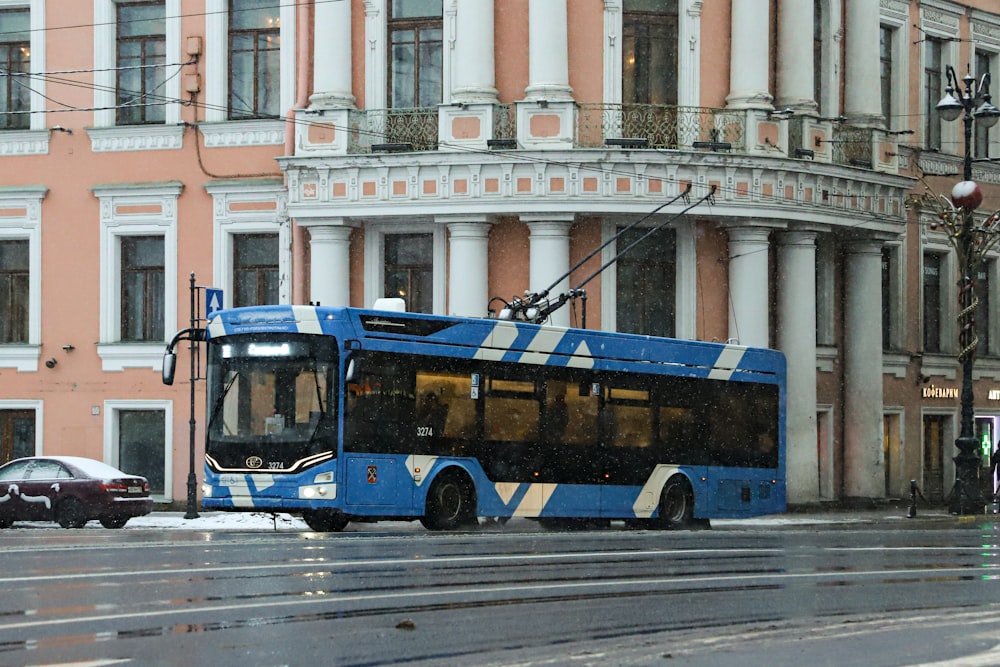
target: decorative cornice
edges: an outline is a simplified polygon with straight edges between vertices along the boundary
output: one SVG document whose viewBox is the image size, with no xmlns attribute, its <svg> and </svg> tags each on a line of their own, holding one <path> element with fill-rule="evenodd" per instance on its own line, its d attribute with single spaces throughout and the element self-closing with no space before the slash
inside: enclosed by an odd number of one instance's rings
<svg viewBox="0 0 1000 667">
<path fill-rule="evenodd" d="M 28 130 L 26 131 L 6 131 L 0 132 L 0 156 L 20 156 L 47 154 L 50 135 L 49 130 Z"/>
<path fill-rule="evenodd" d="M 120 126 L 105 128 L 85 128 L 91 140 L 91 148 L 93 152 L 116 152 L 158 150 L 178 150 L 182 148 L 184 125 L 137 125 L 133 126 Z"/>
<path fill-rule="evenodd" d="M 717 186 L 714 204 L 698 208 L 697 216 L 732 221 L 757 218 L 859 228 L 896 234 L 907 218 L 902 204 L 913 183 L 912 179 L 866 170 L 797 160 L 681 151 L 664 154 L 576 149 L 538 153 L 537 160 L 492 154 L 473 157 L 463 154 L 354 155 L 342 157 L 278 158 L 288 182 L 288 214 L 298 221 L 323 218 L 433 218 L 454 213 L 490 215 L 563 214 L 625 215 L 645 212 L 679 194 L 688 183 L 693 184 L 692 196 L 702 196 L 712 184 Z"/>
<path fill-rule="evenodd" d="M 272 145 L 283 145 L 285 137 L 286 122 L 278 120 L 250 120 L 246 121 L 230 121 L 219 123 L 203 123 L 198 126 L 200 131 L 204 137 L 206 147 L 210 148 L 221 147 L 238 147 Z"/>
</svg>

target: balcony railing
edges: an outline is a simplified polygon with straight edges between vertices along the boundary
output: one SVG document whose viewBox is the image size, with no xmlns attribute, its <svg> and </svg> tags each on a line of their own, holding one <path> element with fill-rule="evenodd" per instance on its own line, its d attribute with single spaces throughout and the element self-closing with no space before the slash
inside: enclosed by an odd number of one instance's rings
<svg viewBox="0 0 1000 667">
<path fill-rule="evenodd" d="M 720 146 L 727 143 L 731 150 L 745 150 L 745 114 L 741 112 L 701 107 L 687 107 L 667 105 L 632 104 L 578 104 L 577 147 L 597 147 L 605 145 L 607 139 L 633 138 L 646 140 L 649 147 L 665 149 L 689 149 L 699 142 Z"/>
<path fill-rule="evenodd" d="M 381 145 L 406 146 L 415 151 L 429 151 L 436 150 L 438 146 L 438 110 L 434 107 L 427 108 L 383 109 L 354 110 L 350 113 L 351 134 L 348 153 L 367 153 L 372 151 L 372 147 Z"/>
<path fill-rule="evenodd" d="M 836 164 L 871 169 L 873 165 L 873 144 L 874 130 L 869 127 L 860 127 L 845 125 L 836 125 L 833 132 L 832 151 L 832 162 Z"/>
</svg>

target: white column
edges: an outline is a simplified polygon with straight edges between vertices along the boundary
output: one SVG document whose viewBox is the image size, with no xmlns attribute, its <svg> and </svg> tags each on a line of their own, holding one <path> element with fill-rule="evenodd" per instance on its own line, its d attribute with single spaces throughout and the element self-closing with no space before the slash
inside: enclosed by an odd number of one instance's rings
<svg viewBox="0 0 1000 667">
<path fill-rule="evenodd" d="M 729 285 L 730 297 L 729 320 L 729 337 L 735 339 L 742 345 L 760 347 L 769 347 L 769 335 L 768 306 L 769 284 L 768 265 L 770 228 L 753 226 L 727 228 L 729 239 Z"/>
<path fill-rule="evenodd" d="M 879 11 L 879 0 L 847 0 L 846 5 L 844 100 L 844 107 L 847 118 L 856 122 L 875 124 L 881 124 L 883 118 L 881 112 L 881 95 L 872 94 L 872 82 L 880 79 L 879 23 L 876 19 Z"/>
<path fill-rule="evenodd" d="M 482 317 L 486 316 L 488 305 L 488 242 L 490 226 L 486 216 L 478 216 L 467 218 L 460 222 L 448 222 L 449 240 L 449 294 L 448 313 L 452 315 Z"/>
<path fill-rule="evenodd" d="M 775 107 L 779 109 L 790 108 L 797 112 L 816 113 L 818 106 L 814 97 L 814 74 L 813 59 L 814 37 L 814 0 L 780 0 L 777 9 L 777 93 Z M 874 26 L 878 21 L 872 21 Z"/>
<path fill-rule="evenodd" d="M 353 228 L 340 224 L 308 225 L 310 237 L 310 301 L 319 303 L 326 306 L 350 306 L 350 236 Z"/>
<path fill-rule="evenodd" d="M 881 243 L 872 239 L 849 242 L 845 247 L 844 322 L 845 342 L 843 346 L 844 366 L 844 496 L 852 498 L 885 497 L 883 442 L 883 410 L 881 282 Z"/>
<path fill-rule="evenodd" d="M 354 107 L 355 99 L 352 93 L 351 2 L 314 2 L 313 93 L 310 97 L 311 107 L 319 108 Z"/>
<path fill-rule="evenodd" d="M 498 99 L 498 92 L 495 87 L 494 31 L 494 0 L 457 0 L 454 88 L 452 94 L 452 101 L 458 103 L 496 103 Z"/>
<path fill-rule="evenodd" d="M 740 0 L 731 4 L 731 33 L 730 92 L 726 101 L 729 108 L 771 108 L 772 95 L 768 92 L 769 62 L 769 37 L 770 31 L 769 0 Z"/>
<path fill-rule="evenodd" d="M 816 502 L 819 498 L 819 464 L 817 450 L 816 402 L 817 398 L 816 345 L 816 232 L 796 230 L 778 234 L 778 324 L 777 328 L 778 348 L 785 353 L 787 362 L 786 449 L 786 474 L 788 498 L 789 503 Z"/>
<path fill-rule="evenodd" d="M 568 64 L 568 53 L 567 0 L 529 0 L 529 84 L 525 91 L 527 99 L 570 100 L 572 91 L 569 85 Z"/>
<path fill-rule="evenodd" d="M 565 216 L 554 215 L 546 216 L 523 216 L 519 218 L 529 226 L 530 234 L 529 289 L 533 292 L 539 292 L 551 286 L 550 297 L 557 296 L 571 288 L 568 276 L 553 287 L 552 285 L 557 279 L 567 273 L 570 267 L 569 256 L 570 239 L 569 234 L 573 219 L 573 215 Z M 548 324 L 566 327 L 570 325 L 569 306 L 565 306 L 551 314 Z"/>
</svg>

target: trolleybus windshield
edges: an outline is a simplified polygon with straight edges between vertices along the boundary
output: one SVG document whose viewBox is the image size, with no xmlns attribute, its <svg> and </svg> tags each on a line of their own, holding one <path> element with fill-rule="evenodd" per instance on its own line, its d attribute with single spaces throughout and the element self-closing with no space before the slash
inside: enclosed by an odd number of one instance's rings
<svg viewBox="0 0 1000 667">
<path fill-rule="evenodd" d="M 336 343 L 332 337 L 284 336 L 279 339 L 255 334 L 234 336 L 213 341 L 209 347 L 208 425 L 207 456 L 209 463 L 219 470 L 261 469 L 276 471 L 299 469 L 314 454 L 336 451 L 337 360 Z"/>
</svg>

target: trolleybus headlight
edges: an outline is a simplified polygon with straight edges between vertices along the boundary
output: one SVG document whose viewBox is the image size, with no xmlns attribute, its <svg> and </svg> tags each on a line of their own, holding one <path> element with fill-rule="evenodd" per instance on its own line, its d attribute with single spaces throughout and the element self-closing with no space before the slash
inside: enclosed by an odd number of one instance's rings
<svg viewBox="0 0 1000 667">
<path fill-rule="evenodd" d="M 204 498 L 208 498 L 212 497 L 212 487 L 208 484 L 202 484 L 202 494 Z"/>
<path fill-rule="evenodd" d="M 330 483 L 333 482 L 333 474 L 332 470 L 327 472 L 321 473 L 315 476 L 313 483 L 316 484 Z"/>
</svg>

